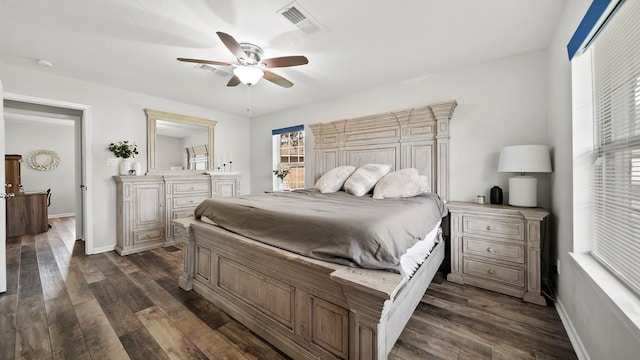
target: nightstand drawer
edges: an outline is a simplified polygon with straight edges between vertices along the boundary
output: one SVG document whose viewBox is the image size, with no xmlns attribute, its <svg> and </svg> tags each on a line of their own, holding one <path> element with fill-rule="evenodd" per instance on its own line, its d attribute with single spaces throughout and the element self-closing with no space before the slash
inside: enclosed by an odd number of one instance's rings
<svg viewBox="0 0 640 360">
<path fill-rule="evenodd" d="M 500 221 L 493 218 L 487 218 L 463 216 L 463 232 L 490 236 L 523 241 L 524 239 L 524 222 L 518 221 Z"/>
<path fill-rule="evenodd" d="M 524 268 L 506 266 L 477 260 L 464 257 L 463 273 L 467 275 L 471 275 L 487 279 L 500 281 L 512 285 L 523 287 L 525 280 L 525 272 Z"/>
<path fill-rule="evenodd" d="M 194 182 L 190 183 L 181 183 L 173 184 L 173 194 L 187 194 L 203 192 L 206 193 L 210 193 L 210 182 Z"/>
<path fill-rule="evenodd" d="M 463 253 L 466 254 L 476 255 L 482 257 L 497 259 L 523 264 L 525 260 L 524 251 L 524 246 L 515 244 L 495 242 L 481 239 L 465 237 L 463 239 Z"/>
</svg>

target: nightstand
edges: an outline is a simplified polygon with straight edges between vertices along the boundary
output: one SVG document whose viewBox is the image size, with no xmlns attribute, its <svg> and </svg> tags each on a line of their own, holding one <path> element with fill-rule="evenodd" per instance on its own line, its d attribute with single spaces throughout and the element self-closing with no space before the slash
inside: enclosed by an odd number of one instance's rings
<svg viewBox="0 0 640 360">
<path fill-rule="evenodd" d="M 451 272 L 446 279 L 452 282 L 471 285 L 521 298 L 525 301 L 546 306 L 546 301 L 541 292 L 541 271 L 540 260 L 542 223 L 549 214 L 546 210 L 539 208 L 525 208 L 503 205 L 481 204 L 466 202 L 451 202 L 447 204 L 450 212 L 451 254 Z"/>
</svg>

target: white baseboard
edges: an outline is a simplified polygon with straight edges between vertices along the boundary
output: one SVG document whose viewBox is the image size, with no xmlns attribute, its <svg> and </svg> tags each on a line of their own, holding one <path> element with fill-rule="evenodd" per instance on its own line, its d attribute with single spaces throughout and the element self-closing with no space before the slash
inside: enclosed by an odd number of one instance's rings
<svg viewBox="0 0 640 360">
<path fill-rule="evenodd" d="M 90 254 L 96 254 L 113 251 L 115 250 L 115 245 L 108 245 L 110 246 L 105 246 L 97 248 L 94 248 L 92 253 Z"/>
<path fill-rule="evenodd" d="M 589 360 L 591 359 L 585 348 L 574 327 L 560 299 L 556 297 L 555 306 L 558 313 L 562 323 L 567 333 L 574 350 L 578 359 L 583 360 Z"/>
<path fill-rule="evenodd" d="M 75 217 L 75 211 L 74 213 L 58 214 L 52 214 L 54 215 L 49 214 L 48 217 L 49 218 L 54 218 L 71 217 Z"/>
</svg>

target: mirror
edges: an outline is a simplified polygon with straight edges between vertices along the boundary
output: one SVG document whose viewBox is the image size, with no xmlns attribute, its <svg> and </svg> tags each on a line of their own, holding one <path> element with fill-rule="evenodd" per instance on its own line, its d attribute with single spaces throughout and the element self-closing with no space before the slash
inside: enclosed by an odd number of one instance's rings
<svg viewBox="0 0 640 360">
<path fill-rule="evenodd" d="M 149 109 L 145 109 L 147 120 L 147 138 L 148 174 L 185 172 L 186 173 L 201 173 L 213 170 L 214 128 L 217 121 Z"/>
</svg>

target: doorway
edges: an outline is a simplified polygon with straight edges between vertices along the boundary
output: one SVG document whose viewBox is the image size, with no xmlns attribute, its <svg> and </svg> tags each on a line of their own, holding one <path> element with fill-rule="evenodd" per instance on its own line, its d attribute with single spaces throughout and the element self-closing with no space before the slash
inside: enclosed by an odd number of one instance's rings
<svg viewBox="0 0 640 360">
<path fill-rule="evenodd" d="M 34 123 L 40 121 L 42 127 L 47 126 L 59 127 L 70 126 L 72 130 L 73 147 L 71 159 L 74 164 L 71 170 L 67 170 L 66 178 L 67 182 L 72 184 L 67 191 L 72 192 L 67 194 L 63 191 L 56 192 L 52 191 L 52 199 L 59 198 L 57 205 L 71 202 L 67 199 L 75 199 L 72 205 L 67 205 L 66 210 L 56 210 L 63 215 L 74 214 L 76 221 L 76 239 L 85 241 L 85 250 L 87 254 L 93 253 L 93 240 L 86 234 L 90 234 L 90 195 L 87 190 L 88 173 L 87 149 L 90 145 L 88 139 L 89 130 L 87 129 L 91 115 L 91 110 L 89 106 L 31 97 L 17 94 L 5 93 L 3 106 L 5 119 L 13 118 Z M 44 139 L 36 144 L 31 144 L 39 149 L 47 147 L 48 140 Z M 5 137 L 10 136 L 11 126 L 5 132 Z M 27 159 L 23 158 L 24 162 L 23 167 L 26 167 Z"/>
<path fill-rule="evenodd" d="M 82 212 L 82 202 L 77 199 L 76 187 L 79 181 L 77 167 L 76 155 L 78 147 L 76 136 L 76 129 L 81 126 L 82 111 L 34 104 L 6 99 L 4 103 L 5 127 L 5 155 L 21 159 L 20 169 L 21 177 L 20 188 L 12 191 L 17 194 L 24 194 L 28 196 L 40 196 L 36 194 L 48 194 L 46 203 L 48 218 L 65 217 L 75 217 L 80 220 Z M 78 225 L 75 231 L 78 239 L 82 239 L 82 222 L 78 221 Z M 20 225 L 20 219 L 14 219 L 12 223 L 7 222 L 7 229 Z M 19 196 L 8 201 L 7 205 L 15 205 L 17 200 L 23 198 Z"/>
</svg>

